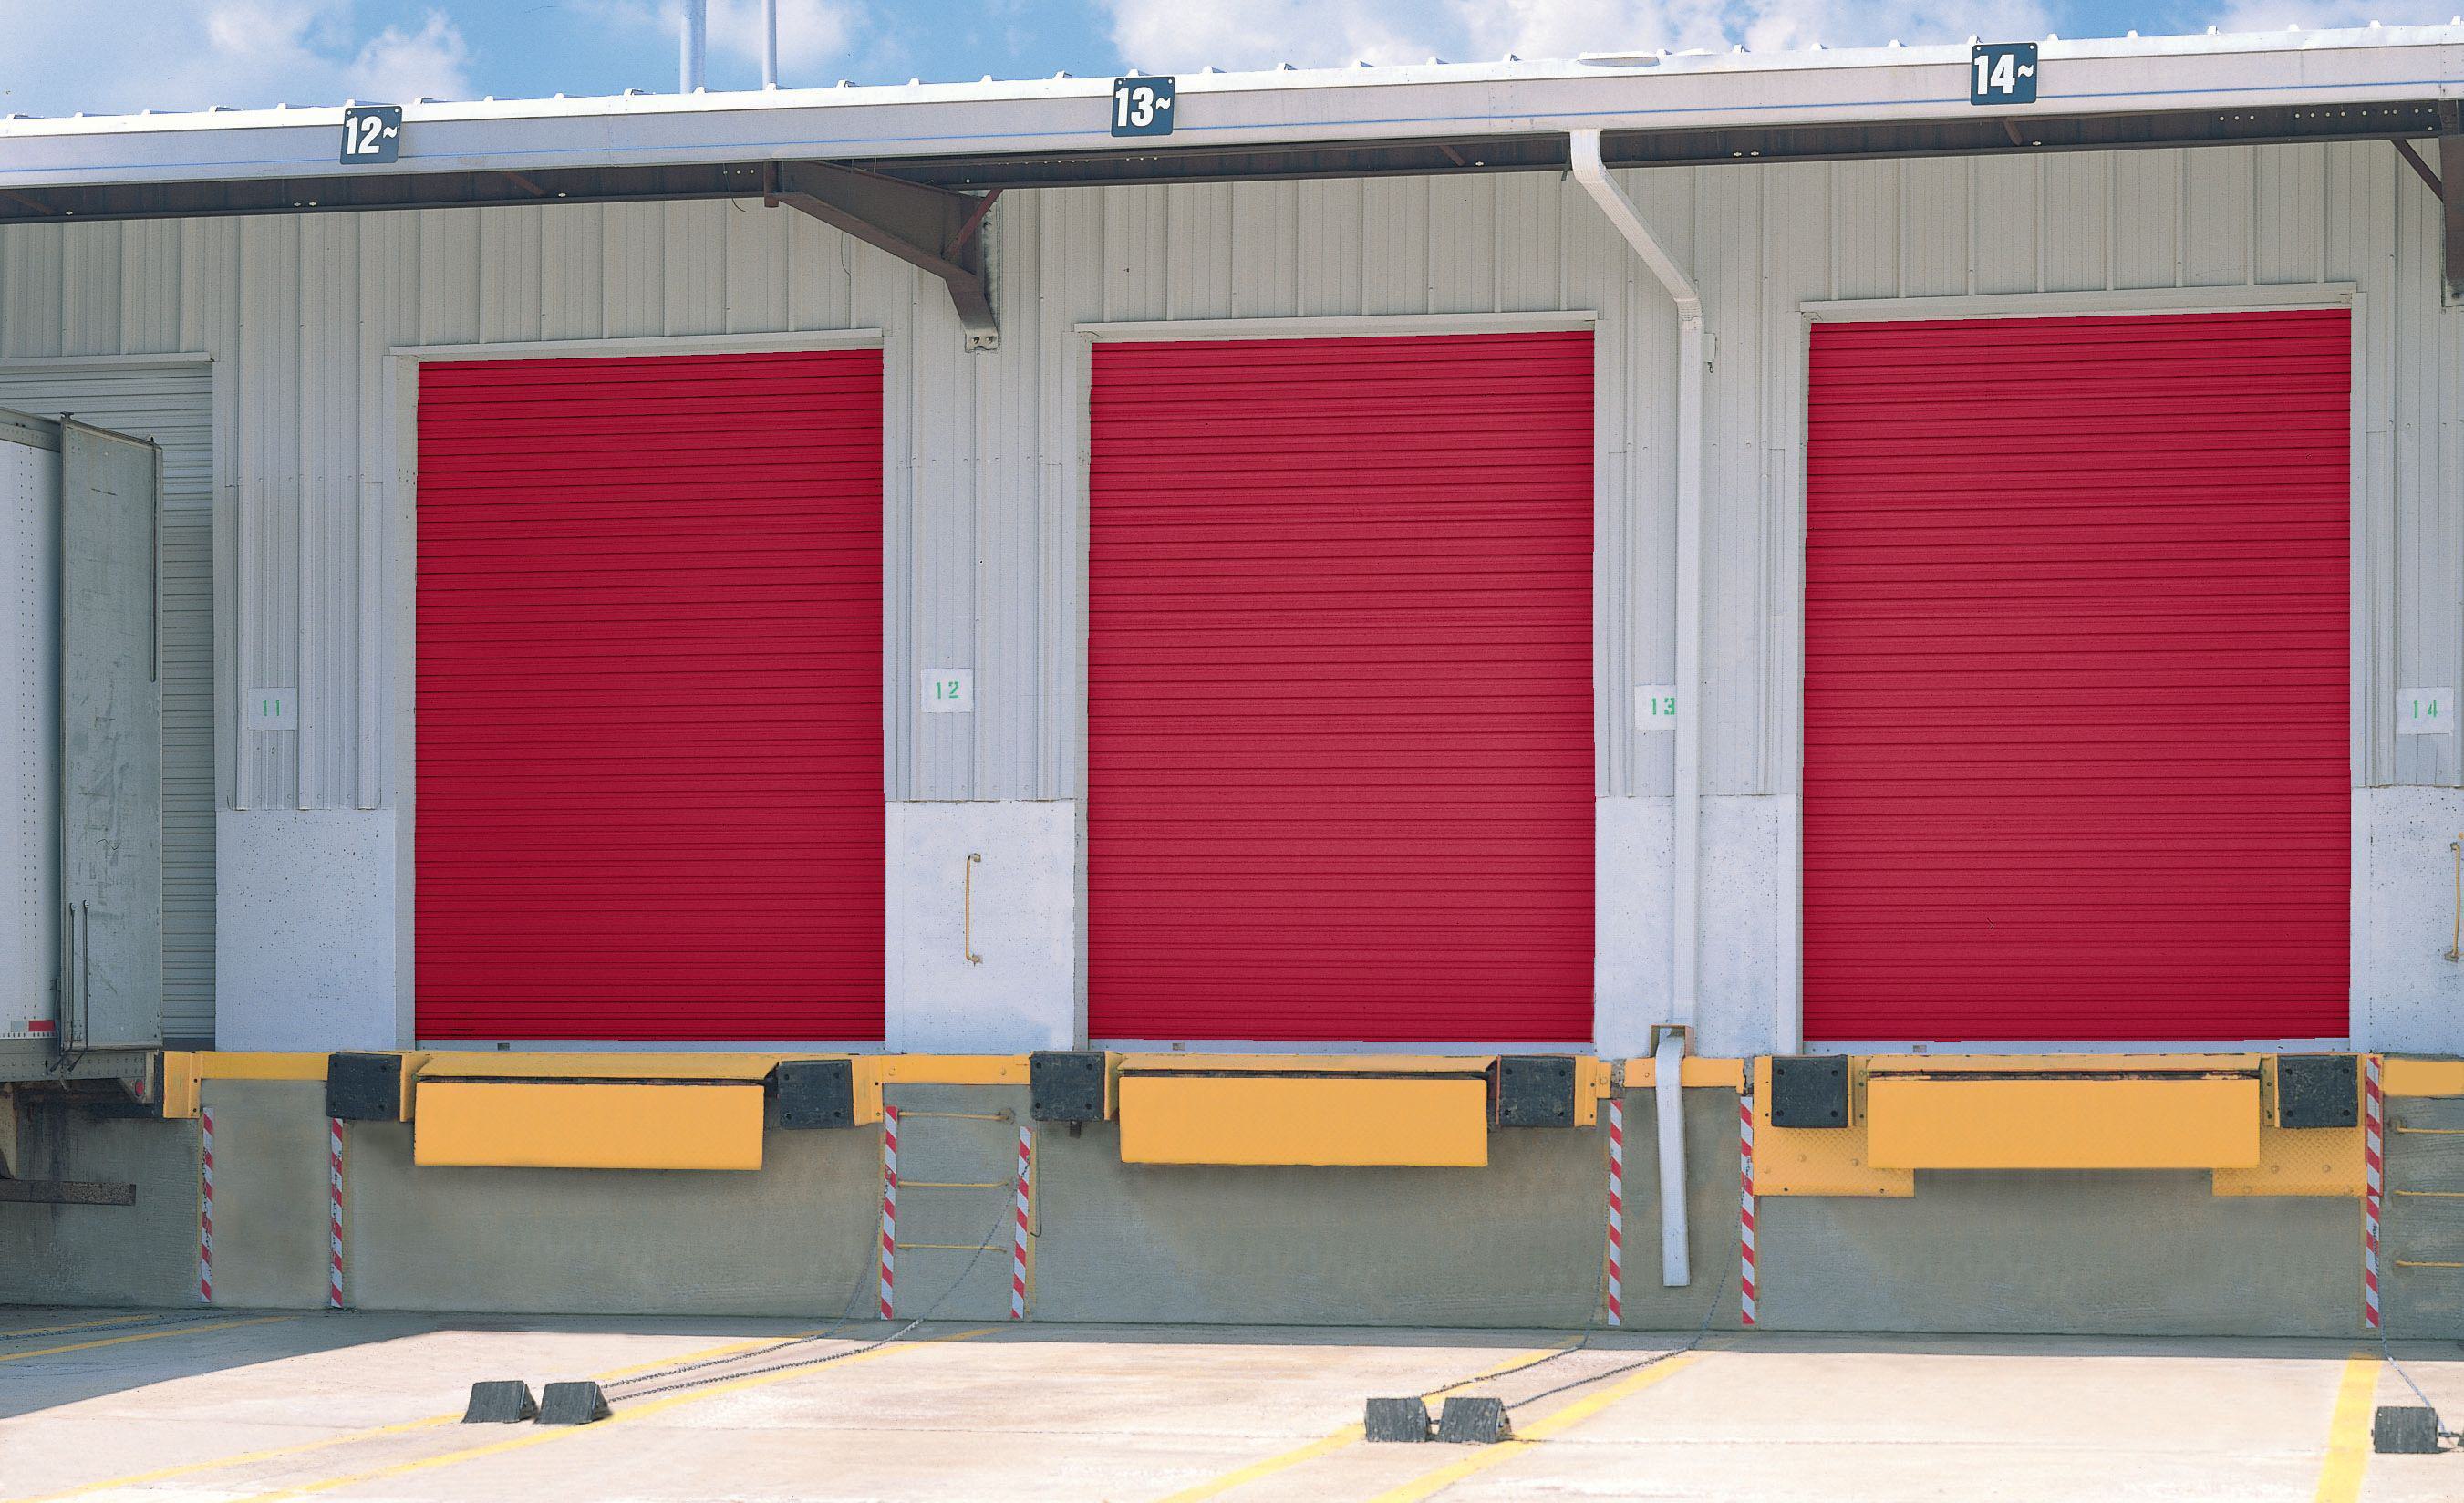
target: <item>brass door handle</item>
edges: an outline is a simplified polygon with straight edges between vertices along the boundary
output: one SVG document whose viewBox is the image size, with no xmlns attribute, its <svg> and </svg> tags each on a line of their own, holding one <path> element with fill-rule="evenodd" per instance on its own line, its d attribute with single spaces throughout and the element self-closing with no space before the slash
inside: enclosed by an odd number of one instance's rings
<svg viewBox="0 0 2464 1503">
<path fill-rule="evenodd" d="M 974 951 L 972 943 L 972 888 L 973 871 L 981 859 L 979 853 L 971 852 L 966 856 L 962 906 L 962 947 L 969 964 L 981 964 L 982 957 Z"/>
</svg>

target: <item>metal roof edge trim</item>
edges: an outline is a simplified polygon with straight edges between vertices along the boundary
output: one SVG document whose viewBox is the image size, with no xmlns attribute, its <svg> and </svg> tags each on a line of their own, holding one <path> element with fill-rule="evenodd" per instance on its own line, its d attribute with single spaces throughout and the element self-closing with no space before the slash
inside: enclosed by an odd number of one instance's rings
<svg viewBox="0 0 2464 1503">
<path fill-rule="evenodd" d="M 354 175 L 659 165 L 812 157 L 869 160 L 1019 153 L 1143 154 L 1183 146 L 1280 145 L 1546 133 L 1587 125 L 1616 131 L 2246 106 L 2368 103 L 2464 97 L 2464 26 L 2043 43 L 2047 63 L 2062 65 L 2035 105 L 1977 108 L 1968 100 L 1966 45 L 1767 55 L 1679 55 L 1642 68 L 1569 61 L 1187 76 L 1182 125 L 1165 139 L 1112 139 L 1094 101 L 1110 85 L 1103 79 L 406 105 L 411 136 L 398 164 L 347 169 Z M 335 174 L 341 105 L 237 112 L 0 121 L 0 183 L 14 188 L 115 183 L 257 180 Z"/>
</svg>

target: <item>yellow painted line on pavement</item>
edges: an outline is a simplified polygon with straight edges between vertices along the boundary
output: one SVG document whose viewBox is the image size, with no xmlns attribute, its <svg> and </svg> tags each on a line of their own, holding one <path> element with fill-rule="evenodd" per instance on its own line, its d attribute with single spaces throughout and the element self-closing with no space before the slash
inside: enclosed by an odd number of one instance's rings
<svg viewBox="0 0 2464 1503">
<path fill-rule="evenodd" d="M 9 1362 L 122 1344 L 214 1332 L 297 1319 L 296 1315 L 278 1315 L 245 1318 L 209 1320 L 190 1325 L 162 1330 L 118 1335 L 22 1352 L 0 1354 L 0 1362 Z"/>
<path fill-rule="evenodd" d="M 2358 1499 L 2369 1452 L 2379 1361 L 2375 1356 L 2357 1352 L 2347 1359 L 2340 1382 L 2331 1420 L 2328 1449 L 2314 1494 L 2316 1503 L 2354 1503 Z"/>
<path fill-rule="evenodd" d="M 752 1375 L 632 1404 L 593 1425 L 542 1427 L 504 1440 L 248 1496 L 244 1503 L 266 1503 L 316 1494 L 363 1483 L 385 1480 L 600 1432 L 610 1426 L 638 1421 L 732 1393 L 773 1385 L 809 1375 L 820 1364 L 809 1363 L 792 1369 Z M 915 1342 L 881 1346 L 841 1359 L 831 1365 L 849 1366 L 946 1342 L 960 1341 L 1002 1329 L 999 1327 L 979 1327 Z"/>
<path fill-rule="evenodd" d="M 1661 1381 L 1700 1359 L 1699 1354 L 1684 1354 L 1656 1363 L 1595 1394 L 1562 1406 L 1506 1440 L 1493 1443 L 1454 1463 L 1375 1496 L 1372 1503 L 1419 1503 L 1458 1482 L 1507 1461 L 1519 1451 L 1568 1429 L 1623 1399 Z"/>
<path fill-rule="evenodd" d="M 1236 1470 L 1167 1496 L 1158 1503 L 1201 1503 L 1245 1484 L 1278 1473 L 1363 1440 L 1365 1433 L 1362 1425 L 1353 1425 L 1308 1444 Z M 1551 1347 L 1528 1351 L 1466 1379 L 1424 1396 L 1437 1398 L 1494 1378 L 1535 1359 L 1573 1347 L 1581 1337 L 1566 1337 Z"/>
<path fill-rule="evenodd" d="M 1216 1497 L 1233 1489 L 1280 1472 L 1363 1440 L 1365 1431 L 1361 1425 L 1353 1425 L 1305 1445 L 1168 1495 L 1161 1503 L 1192 1503 Z"/>
<path fill-rule="evenodd" d="M 344 1432 L 312 1441 L 170 1466 L 143 1472 L 108 1478 L 10 1503 L 51 1503 L 191 1475 L 225 1468 L 308 1454 L 348 1444 L 451 1425 L 460 1420 L 459 1412 L 448 1412 L 405 1422 Z M 820 1334 L 824 1327 L 783 1337 L 738 1340 L 598 1373 L 593 1380 L 608 1384 L 628 1374 L 718 1359 Z"/>
<path fill-rule="evenodd" d="M 9 1340 L 112 1326 L 121 1326 L 167 1318 L 163 1312 L 150 1312 L 143 1314 L 113 1316 L 49 1326 L 0 1330 L 0 1340 Z"/>
<path fill-rule="evenodd" d="M 352 1431 L 309 1442 L 158 1469 L 148 1471 L 109 1478 L 33 1497 L 19 1499 L 14 1503 L 47 1503 L 138 1487 L 227 1467 L 297 1456 L 358 1441 L 445 1426 L 459 1418 L 448 1413 L 374 1428 Z"/>
<path fill-rule="evenodd" d="M 631 1375 L 689 1363 L 716 1359 L 741 1353 L 803 1341 L 821 1337 L 831 1328 L 817 1327 L 809 1330 L 770 1337 L 746 1338 L 718 1346 L 631 1364 L 593 1375 L 603 1384 L 617 1382 Z M 859 1337 L 849 1336 L 848 1339 L 861 1341 Z"/>
</svg>

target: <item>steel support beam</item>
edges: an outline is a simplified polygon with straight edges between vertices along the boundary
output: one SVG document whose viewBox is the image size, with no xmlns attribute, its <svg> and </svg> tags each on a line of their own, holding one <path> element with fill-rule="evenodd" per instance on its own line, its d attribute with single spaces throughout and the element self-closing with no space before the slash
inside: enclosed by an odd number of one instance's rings
<svg viewBox="0 0 2464 1503">
<path fill-rule="evenodd" d="M 963 193 L 826 164 L 795 161 L 779 165 L 764 202 L 793 208 L 939 277 L 946 286 L 972 350 L 997 349 L 1000 331 L 991 301 L 981 229 L 999 189 L 983 194 Z"/>
<path fill-rule="evenodd" d="M 2443 278 L 2446 299 L 2450 305 L 2464 304 L 2464 101 L 2446 99 L 2438 104 L 2440 167 L 2438 175 L 2442 181 L 2444 258 Z"/>
</svg>

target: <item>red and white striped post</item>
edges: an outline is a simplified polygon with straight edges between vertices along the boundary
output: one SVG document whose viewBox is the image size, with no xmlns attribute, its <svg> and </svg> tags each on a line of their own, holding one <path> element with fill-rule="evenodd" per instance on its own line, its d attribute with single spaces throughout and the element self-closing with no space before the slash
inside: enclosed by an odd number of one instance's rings
<svg viewBox="0 0 2464 1503">
<path fill-rule="evenodd" d="M 898 1109 L 885 1104 L 883 1111 L 883 1188 L 881 1219 L 879 1282 L 879 1311 L 884 1321 L 893 1319 L 893 1273 L 895 1240 L 895 1210 L 897 1181 L 897 1147 Z"/>
<path fill-rule="evenodd" d="M 1011 1304 L 1010 1318 L 1023 1321 L 1026 1314 L 1027 1287 L 1027 1248 L 1030 1227 L 1030 1195 L 1033 1156 L 1033 1129 L 1022 1126 L 1019 1133 L 1015 1193 Z"/>
<path fill-rule="evenodd" d="M 1614 1094 L 1609 1099 L 1606 1295 L 1607 1323 L 1613 1327 L 1621 1326 L 1622 1238 L 1623 1184 L 1625 1153 L 1622 1102 Z"/>
<path fill-rule="evenodd" d="M 329 1268 L 328 1309 L 343 1309 L 344 1252 L 343 1232 L 344 1174 L 344 1144 L 341 1119 L 329 1117 Z"/>
<path fill-rule="evenodd" d="M 2364 1055 L 2365 1155 L 2364 1285 L 2365 1324 L 2373 1331 L 2380 1329 L 2382 1321 L 2379 1260 L 2382 1200 L 2385 1192 L 2384 1151 L 2385 1113 L 2381 1075 L 2381 1057 L 2373 1053 Z"/>
<path fill-rule="evenodd" d="M 213 1160 L 214 1143 L 213 1116 L 210 1107 L 201 1107 L 199 1114 L 201 1140 L 200 1164 L 199 1277 L 198 1297 L 200 1304 L 212 1304 L 212 1232 L 214 1187 Z"/>
<path fill-rule="evenodd" d="M 1740 1270 L 1741 1321 L 1748 1328 L 1756 1325 L 1757 1268 L 1755 1230 L 1755 1203 L 1753 1138 L 1754 1135 L 1754 1106 L 1750 1092 L 1740 1095 L 1740 1169 L 1741 1173 Z"/>
</svg>

